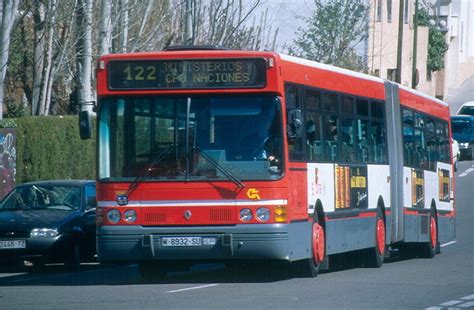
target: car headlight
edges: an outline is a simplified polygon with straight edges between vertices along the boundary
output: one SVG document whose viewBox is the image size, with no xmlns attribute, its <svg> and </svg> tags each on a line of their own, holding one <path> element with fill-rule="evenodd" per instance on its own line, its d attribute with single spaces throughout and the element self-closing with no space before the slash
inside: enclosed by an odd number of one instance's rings
<svg viewBox="0 0 474 310">
<path fill-rule="evenodd" d="M 251 220 L 253 216 L 251 210 L 247 208 L 245 208 L 240 211 L 240 220 L 244 222 L 247 222 Z"/>
<path fill-rule="evenodd" d="M 459 146 L 462 148 L 468 148 L 469 146 L 469 142 L 464 142 L 466 143 L 459 143 Z"/>
<path fill-rule="evenodd" d="M 256 212 L 256 216 L 258 220 L 264 222 L 269 220 L 270 218 L 270 210 L 266 208 L 258 208 Z"/>
<path fill-rule="evenodd" d="M 135 210 L 127 210 L 124 214 L 124 220 L 127 222 L 135 222 L 136 218 L 137 220 L 137 215 Z"/>
<path fill-rule="evenodd" d="M 30 237 L 55 237 L 58 235 L 58 231 L 56 229 L 42 228 L 34 228 L 30 233 Z"/>
<path fill-rule="evenodd" d="M 114 223 L 118 223 L 121 219 L 121 215 L 119 211 L 115 209 L 113 209 L 107 212 L 107 218 L 109 222 Z"/>
</svg>

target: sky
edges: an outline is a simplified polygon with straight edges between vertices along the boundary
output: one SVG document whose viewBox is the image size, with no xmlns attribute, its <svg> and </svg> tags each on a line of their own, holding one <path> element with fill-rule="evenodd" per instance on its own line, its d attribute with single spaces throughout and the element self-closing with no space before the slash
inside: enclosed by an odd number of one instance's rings
<svg viewBox="0 0 474 310">
<path fill-rule="evenodd" d="M 291 44 L 296 37 L 296 32 L 298 28 L 303 26 L 306 24 L 299 17 L 308 17 L 313 10 L 312 6 L 313 0 L 262 0 L 262 4 L 258 10 L 262 12 L 266 9 L 268 9 L 268 14 L 269 24 L 273 25 L 279 29 L 277 40 L 277 46 L 280 52 L 285 44 Z M 260 15 L 256 12 L 258 17 Z"/>
</svg>

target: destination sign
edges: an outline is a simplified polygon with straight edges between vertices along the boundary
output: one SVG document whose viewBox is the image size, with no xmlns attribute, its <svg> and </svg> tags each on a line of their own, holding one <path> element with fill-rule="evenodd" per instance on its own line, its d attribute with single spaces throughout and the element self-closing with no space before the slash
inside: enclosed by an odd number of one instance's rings
<svg viewBox="0 0 474 310">
<path fill-rule="evenodd" d="M 222 59 L 160 60 L 118 61 L 111 61 L 108 65 L 108 71 L 109 89 L 114 90 L 144 90 L 167 89 L 203 89 L 226 88 L 261 88 L 265 87 L 266 81 L 266 61 L 262 58 L 254 58 L 250 59 Z"/>
</svg>

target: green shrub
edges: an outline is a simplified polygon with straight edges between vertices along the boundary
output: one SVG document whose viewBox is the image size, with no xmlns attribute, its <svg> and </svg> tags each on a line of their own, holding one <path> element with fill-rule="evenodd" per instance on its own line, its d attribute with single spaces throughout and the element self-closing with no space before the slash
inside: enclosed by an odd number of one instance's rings
<svg viewBox="0 0 474 310">
<path fill-rule="evenodd" d="M 17 154 L 16 165 L 17 170 L 16 177 L 16 183 L 19 184 L 29 181 L 53 179 L 95 179 L 95 137 L 89 140 L 84 141 L 79 139 L 78 116 L 70 116 L 32 116 L 15 119 L 16 127 Z"/>
</svg>

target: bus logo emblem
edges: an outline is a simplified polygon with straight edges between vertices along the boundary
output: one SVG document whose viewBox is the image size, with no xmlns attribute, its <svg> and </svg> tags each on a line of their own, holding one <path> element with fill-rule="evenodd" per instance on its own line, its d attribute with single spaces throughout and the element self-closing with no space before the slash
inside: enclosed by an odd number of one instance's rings
<svg viewBox="0 0 474 310">
<path fill-rule="evenodd" d="M 251 199 L 255 199 L 260 200 L 259 192 L 258 190 L 254 188 L 250 188 L 247 192 L 247 196 Z"/>
<path fill-rule="evenodd" d="M 184 217 L 187 221 L 188 220 L 191 218 L 192 214 L 193 213 L 189 210 L 186 210 L 184 213 Z"/>
</svg>

